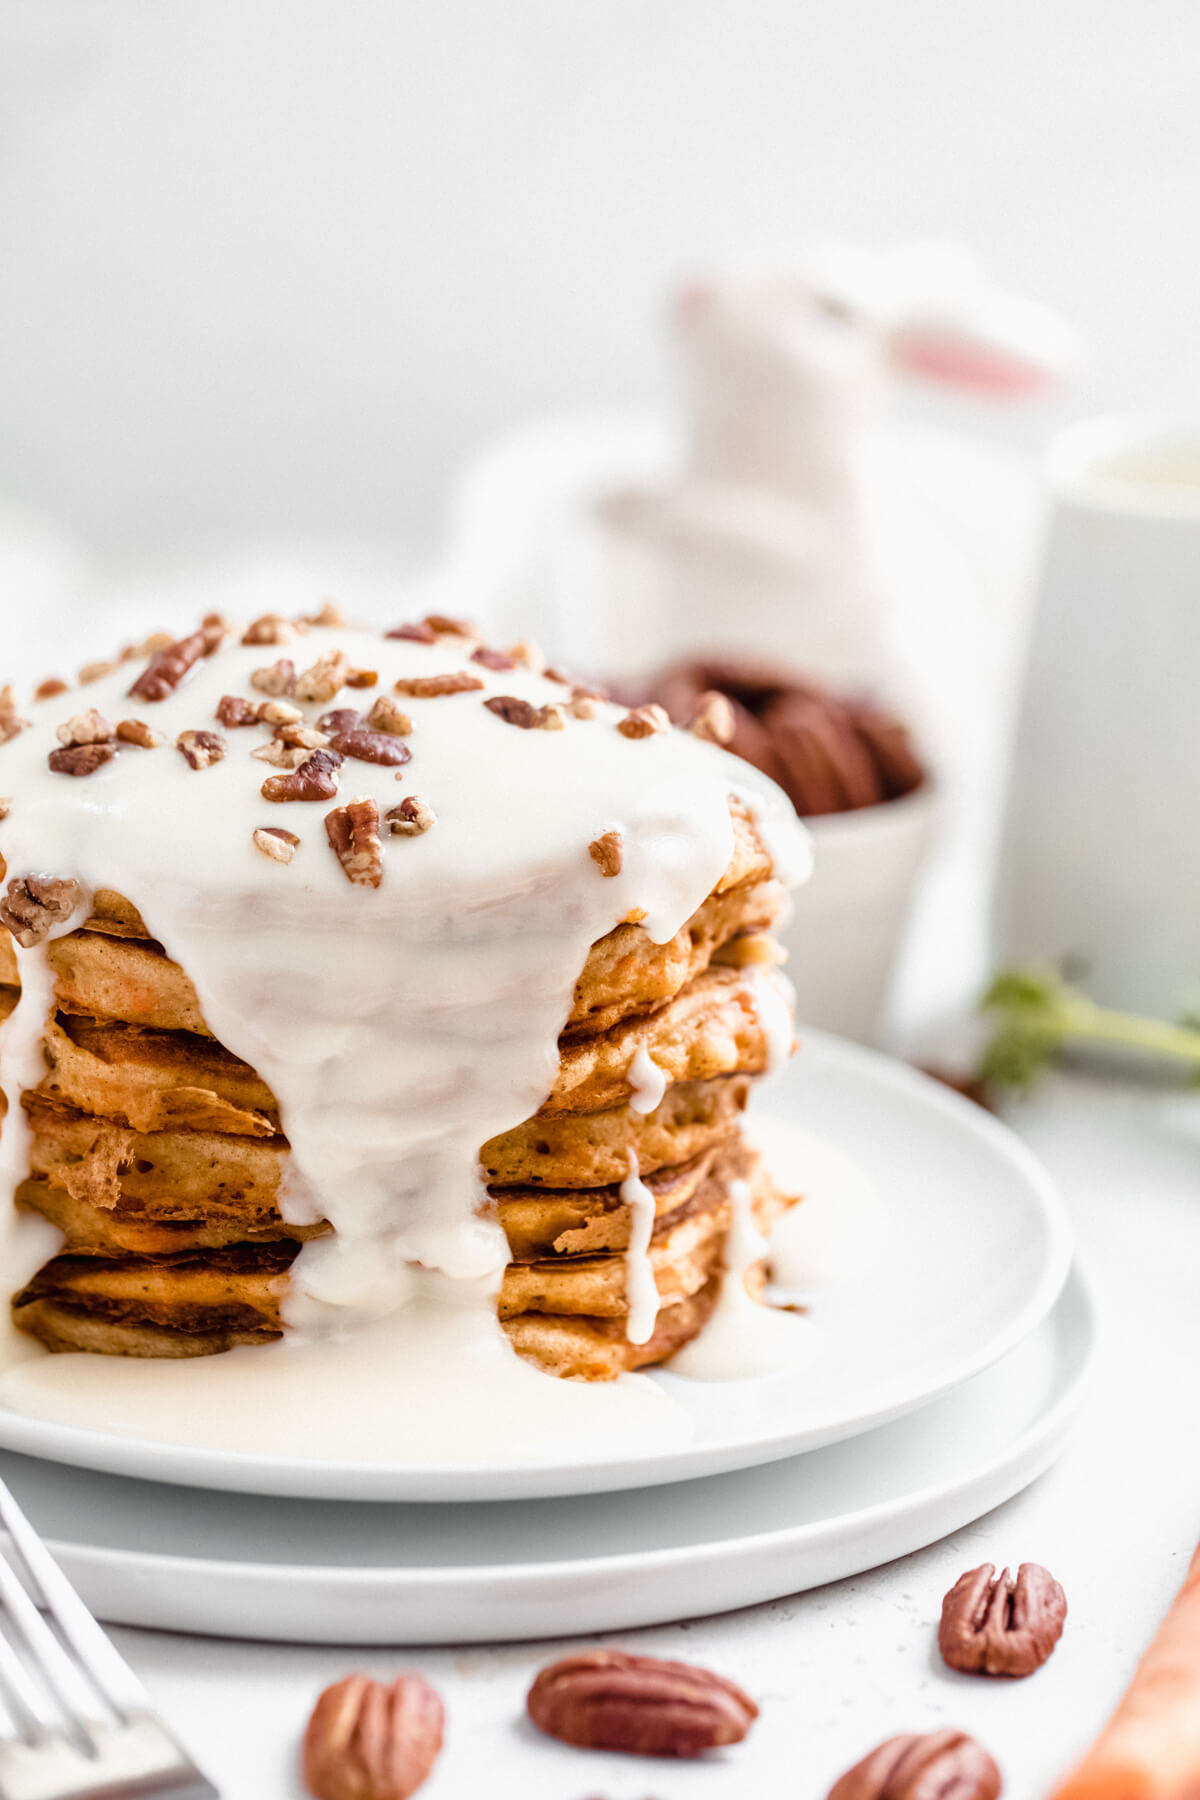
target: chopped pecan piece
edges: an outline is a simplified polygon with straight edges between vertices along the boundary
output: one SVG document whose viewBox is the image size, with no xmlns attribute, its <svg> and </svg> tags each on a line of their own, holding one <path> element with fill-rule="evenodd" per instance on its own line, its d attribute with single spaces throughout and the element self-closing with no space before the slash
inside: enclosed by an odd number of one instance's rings
<svg viewBox="0 0 1200 1800">
<path fill-rule="evenodd" d="M 56 727 L 56 735 L 60 744 L 65 747 L 79 746 L 111 742 L 114 737 L 114 727 L 94 708 L 89 708 Z"/>
<path fill-rule="evenodd" d="M 326 815 L 325 822 L 328 840 L 351 883 L 377 888 L 382 881 L 383 865 L 379 808 L 374 798 L 357 798 Z"/>
<path fill-rule="evenodd" d="M 342 760 L 341 756 L 329 750 L 318 749 L 307 756 L 303 762 L 286 774 L 267 778 L 263 783 L 260 791 L 265 799 L 276 802 L 315 801 L 334 797 L 338 790 L 338 773 Z"/>
<path fill-rule="evenodd" d="M 635 1754 L 691 1758 L 718 1747 L 743 1740 L 758 1714 L 758 1706 L 736 1685 L 706 1668 L 604 1649 L 565 1658 L 541 1670 L 528 1693 L 527 1708 L 531 1720 L 542 1732 L 576 1746 Z"/>
<path fill-rule="evenodd" d="M 512 646 L 510 654 L 515 662 L 530 669 L 533 673 L 540 673 L 545 669 L 546 658 L 542 648 L 531 640 L 521 640 Z"/>
<path fill-rule="evenodd" d="M 275 698 L 289 696 L 294 693 L 296 682 L 295 664 L 289 659 L 279 659 L 274 664 L 253 671 L 250 676 L 250 684 L 255 690 Z"/>
<path fill-rule="evenodd" d="M 223 759 L 226 753 L 226 742 L 219 734 L 204 730 L 186 730 L 177 736 L 176 745 L 192 769 L 198 770 L 206 768 Z"/>
<path fill-rule="evenodd" d="M 619 831 L 611 830 L 589 844 L 589 854 L 599 867 L 604 877 L 614 877 L 620 873 L 622 865 L 623 838 Z"/>
<path fill-rule="evenodd" d="M 11 798 L 0 798 L 0 820 L 6 819 L 11 812 L 12 802 Z"/>
<path fill-rule="evenodd" d="M 299 748 L 306 750 L 323 749 L 329 747 L 329 734 L 319 725 L 315 727 L 305 725 L 301 722 L 289 720 L 276 725 L 273 734 L 273 740 L 288 749 Z"/>
<path fill-rule="evenodd" d="M 48 763 L 51 770 L 76 777 L 88 776 L 113 758 L 116 753 L 115 743 L 109 741 L 59 748 L 49 754 Z"/>
<path fill-rule="evenodd" d="M 617 725 L 618 732 L 631 739 L 640 739 L 671 730 L 670 719 L 664 708 L 654 703 L 629 710 Z"/>
<path fill-rule="evenodd" d="M 253 832 L 253 842 L 256 848 L 273 860 L 286 864 L 291 862 L 301 841 L 298 835 L 283 828 L 275 827 L 260 827 Z"/>
<path fill-rule="evenodd" d="M 181 681 L 197 662 L 215 652 L 225 634 L 223 625 L 212 615 L 197 631 L 156 651 L 148 665 L 129 690 L 129 697 L 152 703 L 161 702 L 177 689 Z"/>
<path fill-rule="evenodd" d="M 962 1575 L 945 1597 L 938 1633 L 939 1648 L 946 1664 L 959 1672 L 1012 1677 L 1027 1677 L 1050 1657 L 1062 1633 L 1067 1610 L 1066 1600 L 1060 1584 L 1040 1564 L 1022 1563 L 1014 1580 L 1006 1568 L 997 1579 L 993 1564 L 985 1564 Z"/>
<path fill-rule="evenodd" d="M 350 662 L 343 651 L 335 650 L 321 657 L 309 668 L 296 677 L 294 693 L 297 700 L 307 703 L 324 703 L 332 699 L 345 684 L 351 671 Z"/>
<path fill-rule="evenodd" d="M 493 671 L 510 671 L 517 666 L 515 658 L 502 652 L 481 645 L 472 654 L 471 660 Z"/>
<path fill-rule="evenodd" d="M 9 880 L 6 897 L 0 901 L 0 920 L 23 947 L 30 948 L 43 942 L 54 927 L 66 923 L 82 902 L 82 889 L 76 880 L 34 875 Z"/>
<path fill-rule="evenodd" d="M 386 1685 L 358 1673 L 324 1690 L 310 1718 L 304 1741 L 304 1780 L 315 1800 L 409 1800 L 429 1777 L 443 1744 L 444 1710 L 438 1694 L 420 1675 L 409 1673 Z"/>
<path fill-rule="evenodd" d="M 375 700 L 365 722 L 369 728 L 404 737 L 411 735 L 413 728 L 411 717 L 403 711 L 389 695 L 381 695 Z"/>
<path fill-rule="evenodd" d="M 735 719 L 732 705 L 725 695 L 715 690 L 709 690 L 702 694 L 687 722 L 687 730 L 699 738 L 725 747 L 732 742 L 735 726 Z"/>
<path fill-rule="evenodd" d="M 584 689 L 572 689 L 568 710 L 573 717 L 586 720 L 593 719 L 599 715 L 601 708 L 600 698 Z"/>
<path fill-rule="evenodd" d="M 472 638 L 479 634 L 471 622 L 441 614 L 433 613 L 426 616 L 423 622 L 435 633 L 441 635 L 451 635 Z"/>
<path fill-rule="evenodd" d="M 925 1734 L 903 1734 L 884 1741 L 836 1782 L 826 1800 L 998 1800 L 1004 1782 L 994 1761 L 978 1742 L 959 1730 L 945 1729 Z"/>
<path fill-rule="evenodd" d="M 436 817 L 431 807 L 415 795 L 407 798 L 384 815 L 392 835 L 416 836 L 425 833 L 436 823 Z"/>
<path fill-rule="evenodd" d="M 310 753 L 308 748 L 301 746 L 289 746 L 277 738 L 272 738 L 269 742 L 255 747 L 250 753 L 253 758 L 266 762 L 277 768 L 293 770 L 306 760 Z"/>
<path fill-rule="evenodd" d="M 283 700 L 276 699 L 260 702 L 257 707 L 257 718 L 259 722 L 276 726 L 298 724 L 303 720 L 303 714 L 300 709 Z"/>
<path fill-rule="evenodd" d="M 41 681 L 35 689 L 34 696 L 35 700 L 39 701 L 56 696 L 69 690 L 69 684 L 60 678 L 52 677 Z"/>
<path fill-rule="evenodd" d="M 266 613 L 255 620 L 248 626 L 241 639 L 242 645 L 278 645 L 293 642 L 298 634 L 293 624 L 282 615 L 275 613 Z"/>
<path fill-rule="evenodd" d="M 216 718 L 223 725 L 229 728 L 237 728 L 250 726 L 259 722 L 260 712 L 258 704 L 238 696 L 224 695 L 220 699 L 216 708 Z"/>
<path fill-rule="evenodd" d="M 18 717 L 15 691 L 11 685 L 6 684 L 0 691 L 0 743 L 8 742 L 28 727 L 29 721 Z"/>
<path fill-rule="evenodd" d="M 384 634 L 387 639 L 400 639 L 430 644 L 435 643 L 437 635 L 432 626 L 424 622 L 412 622 L 402 624 Z"/>
<path fill-rule="evenodd" d="M 317 728 L 321 731 L 327 733 L 350 730 L 362 724 L 362 715 L 357 709 L 349 707 L 339 707 L 326 712 L 317 720 Z"/>
<path fill-rule="evenodd" d="M 332 748 L 346 757 L 371 763 L 396 767 L 407 763 L 411 758 L 411 752 L 407 744 L 397 735 L 358 726 L 334 732 L 330 739 Z"/>
<path fill-rule="evenodd" d="M 536 706 L 524 699 L 509 695 L 498 695 L 489 698 L 482 704 L 505 722 L 522 729 L 558 730 L 564 727 L 565 719 L 563 709 L 556 704 Z"/>
<path fill-rule="evenodd" d="M 486 684 L 479 678 L 463 670 L 427 677 L 398 678 L 394 685 L 394 692 L 414 697 L 429 698 L 475 690 L 482 690 Z"/>
<path fill-rule="evenodd" d="M 158 747 L 163 743 L 163 737 L 141 720 L 127 719 L 119 722 L 116 728 L 116 737 L 118 741 L 146 749 Z"/>
<path fill-rule="evenodd" d="M 324 600 L 316 613 L 301 615 L 299 623 L 308 626 L 337 628 L 346 626 L 348 622 L 340 608 L 330 600 Z"/>
<path fill-rule="evenodd" d="M 346 678 L 345 685 L 353 689 L 359 690 L 371 688 L 378 684 L 379 676 L 377 670 L 352 668 Z"/>
<path fill-rule="evenodd" d="M 89 685 L 106 677 L 115 672 L 120 665 L 119 661 L 109 660 L 94 660 L 82 666 L 78 672 L 78 680 L 81 685 Z"/>
</svg>

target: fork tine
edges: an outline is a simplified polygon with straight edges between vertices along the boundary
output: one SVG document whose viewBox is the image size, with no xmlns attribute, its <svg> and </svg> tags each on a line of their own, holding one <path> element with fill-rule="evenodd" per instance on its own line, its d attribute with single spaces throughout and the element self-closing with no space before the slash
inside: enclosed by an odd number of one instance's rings
<svg viewBox="0 0 1200 1800">
<path fill-rule="evenodd" d="M 145 1689 L 95 1620 L 38 1537 L 5 1483 L 0 1479 L 0 1520 L 40 1592 L 46 1606 L 97 1694 L 121 1721 L 133 1711 L 150 1708 Z"/>
<path fill-rule="evenodd" d="M 58 1641 L 4 1555 L 0 1553 L 0 1614 L 11 1621 L 37 1667 L 46 1691 L 56 1706 L 66 1733 L 84 1754 L 90 1757 L 95 1755 L 94 1726 L 102 1722 L 79 1670 Z"/>
<path fill-rule="evenodd" d="M 4 1702 L 21 1742 L 31 1747 L 44 1743 L 50 1734 L 43 1710 L 43 1699 L 7 1638 L 0 1633 L 0 1697 Z"/>
</svg>

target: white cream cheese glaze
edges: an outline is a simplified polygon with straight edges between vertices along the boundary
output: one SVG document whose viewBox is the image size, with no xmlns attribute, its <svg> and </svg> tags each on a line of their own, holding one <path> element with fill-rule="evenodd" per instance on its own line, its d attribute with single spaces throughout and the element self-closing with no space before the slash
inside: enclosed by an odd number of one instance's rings
<svg viewBox="0 0 1200 1800">
<path fill-rule="evenodd" d="M 767 1256 L 768 1242 L 755 1223 L 750 1185 L 739 1179 L 730 1184 L 732 1216 L 724 1251 L 725 1268 L 716 1304 L 705 1329 L 670 1360 L 671 1372 L 704 1381 L 721 1381 L 766 1375 L 805 1365 L 818 1352 L 820 1340 L 816 1327 L 807 1318 L 760 1304 L 748 1292 L 745 1279 L 753 1267 Z"/>
<path fill-rule="evenodd" d="M 630 1231 L 625 1260 L 627 1313 L 626 1334 L 630 1342 L 636 1345 L 647 1344 L 653 1335 L 660 1307 L 660 1298 L 649 1254 L 656 1214 L 654 1195 L 640 1177 L 636 1153 L 631 1150 L 628 1157 L 628 1173 L 620 1188 L 622 1202 L 630 1208 Z"/>
<path fill-rule="evenodd" d="M 33 726 L 0 747 L 0 792 L 12 799 L 0 836 L 9 879 L 44 873 L 123 893 L 195 985 L 205 1017 L 220 1042 L 257 1069 L 276 1095 L 293 1155 L 284 1216 L 297 1223 L 324 1216 L 336 1232 L 306 1245 L 293 1268 L 285 1308 L 289 1347 L 416 1308 L 494 1339 L 514 1365 L 495 1323 L 494 1298 L 508 1255 L 501 1227 L 481 1213 L 480 1145 L 534 1113 L 555 1079 L 558 1037 L 590 944 L 632 913 L 657 942 L 671 937 L 715 886 L 731 855 L 730 795 L 749 806 L 785 883 L 807 875 L 808 845 L 784 797 L 752 768 L 678 730 L 633 740 L 616 730 L 622 711 L 608 704 L 555 730 L 517 729 L 482 704 L 492 694 L 561 706 L 570 690 L 525 666 L 497 671 L 471 661 L 472 642 L 449 635 L 430 645 L 333 625 L 281 647 L 228 642 L 157 705 L 127 697 L 141 663 L 32 707 Z M 259 792 L 272 767 L 251 756 L 270 728 L 224 729 L 214 716 L 222 694 L 258 699 L 250 675 L 286 655 L 301 669 L 336 649 L 380 676 L 376 688 L 303 708 L 309 724 L 332 706 L 365 710 L 398 679 L 470 671 L 484 689 L 397 702 L 412 719 L 411 762 L 399 769 L 346 759 L 336 800 L 272 805 Z M 8 1196 L 22 1161 L 17 1091 L 40 1075 L 38 1040 L 50 998 L 41 949 L 21 955 L 24 997 L 6 1033 L 2 1069 L 9 1101 L 0 1249 L 6 1283 L 17 1263 Z M 420 837 L 385 837 L 379 888 L 351 885 L 325 839 L 324 815 L 353 798 L 374 797 L 383 813 L 411 794 L 432 807 L 437 823 Z M 159 749 L 126 748 L 91 775 L 75 778 L 48 769 L 57 725 L 89 706 L 111 721 L 142 718 L 164 737 Z M 93 1358 L 125 1389 L 218 1387 L 197 1365 L 136 1370 Z M 39 1397 L 0 1384 L 6 1402 L 70 1411 L 68 1357 L 41 1359 Z M 215 729 L 226 739 L 225 759 L 197 771 L 174 746 L 178 732 Z M 253 846 L 253 832 L 280 825 L 302 838 L 291 864 L 276 863 Z M 607 878 L 588 854 L 589 842 L 614 829 L 622 835 L 621 871 Z M 244 1353 L 209 1360 L 240 1368 Z"/>
<path fill-rule="evenodd" d="M 643 1042 L 638 1047 L 628 1069 L 627 1077 L 633 1090 L 629 1103 L 631 1110 L 643 1116 L 654 1112 L 661 1102 L 666 1088 L 666 1078 L 664 1072 L 653 1061 L 646 1046 Z"/>
</svg>

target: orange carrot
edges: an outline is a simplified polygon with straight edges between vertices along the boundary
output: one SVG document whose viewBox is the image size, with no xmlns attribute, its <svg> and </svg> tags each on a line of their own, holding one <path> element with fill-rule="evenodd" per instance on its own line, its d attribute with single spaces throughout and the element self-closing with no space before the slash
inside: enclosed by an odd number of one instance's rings
<svg viewBox="0 0 1200 1800">
<path fill-rule="evenodd" d="M 1200 1800 L 1200 1550 L 1198 1546 L 1181 1589 L 1139 1665 L 1115 1713 L 1077 1770 L 1056 1791 L 1052 1800 Z"/>
</svg>

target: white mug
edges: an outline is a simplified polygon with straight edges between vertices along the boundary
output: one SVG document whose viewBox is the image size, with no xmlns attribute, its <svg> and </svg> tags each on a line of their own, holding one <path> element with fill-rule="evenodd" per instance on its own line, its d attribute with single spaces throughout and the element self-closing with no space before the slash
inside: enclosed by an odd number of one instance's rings
<svg viewBox="0 0 1200 1800">
<path fill-rule="evenodd" d="M 1088 991 L 1103 1003 L 1176 1017 L 1200 1003 L 1200 426 L 1135 416 L 1105 419 L 1072 427 L 1055 441 L 1047 463 L 1052 506 L 997 882 L 996 952 L 1002 962 L 1078 959 Z"/>
</svg>

